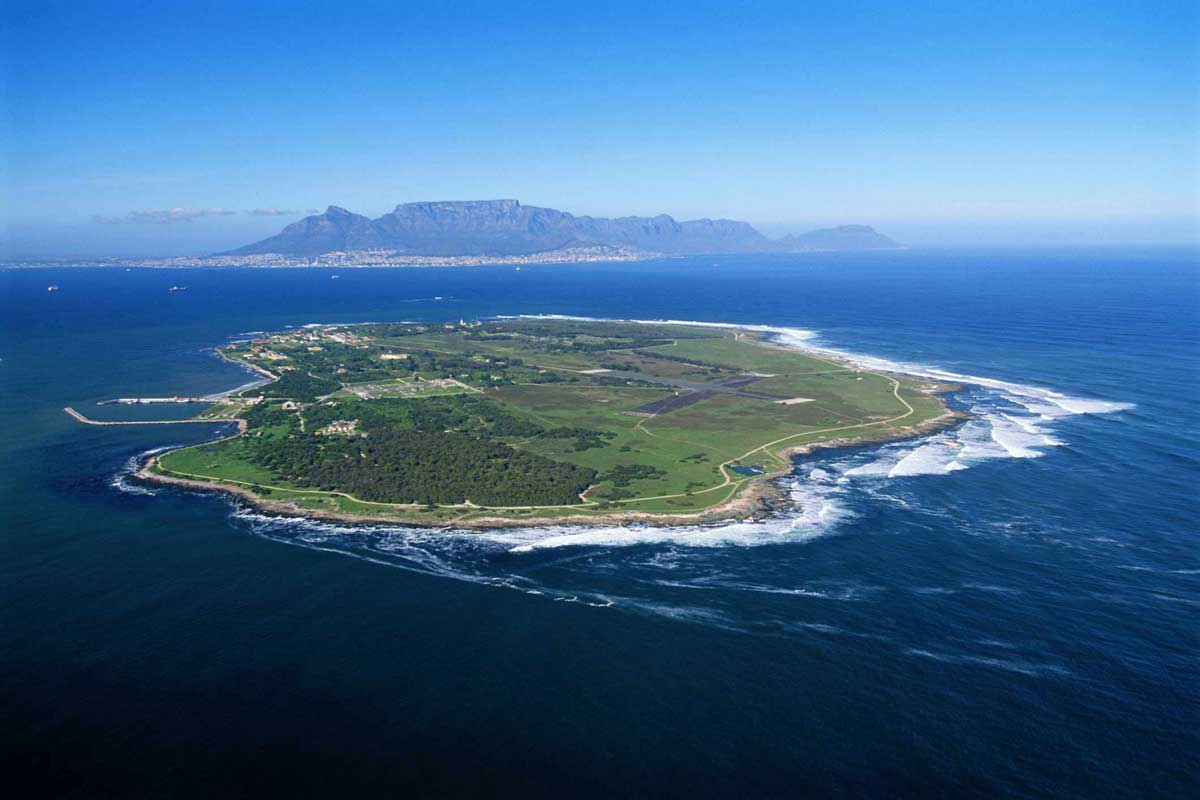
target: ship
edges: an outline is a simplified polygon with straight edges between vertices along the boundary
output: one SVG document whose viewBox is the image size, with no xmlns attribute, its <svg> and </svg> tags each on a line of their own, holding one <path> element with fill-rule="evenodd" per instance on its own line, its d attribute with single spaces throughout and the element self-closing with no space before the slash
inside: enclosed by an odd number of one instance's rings
<svg viewBox="0 0 1200 800">
<path fill-rule="evenodd" d="M 52 284 L 47 287 L 47 292 L 55 292 L 60 290 L 59 286 L 55 284 Z"/>
<path fill-rule="evenodd" d="M 173 292 L 186 291 L 188 287 L 184 286 L 173 286 L 168 291 Z"/>
</svg>

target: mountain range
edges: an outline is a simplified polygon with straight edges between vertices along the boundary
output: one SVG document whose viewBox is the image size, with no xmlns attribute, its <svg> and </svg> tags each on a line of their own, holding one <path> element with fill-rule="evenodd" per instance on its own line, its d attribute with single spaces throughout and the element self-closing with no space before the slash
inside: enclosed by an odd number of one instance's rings
<svg viewBox="0 0 1200 800">
<path fill-rule="evenodd" d="M 416 256 L 516 256 L 579 247 L 625 247 L 647 252 L 677 255 L 729 253 L 891 249 L 900 245 L 866 225 L 846 225 L 770 240 L 745 221 L 703 219 L 679 222 L 669 216 L 604 218 L 576 215 L 553 209 L 522 205 L 514 199 L 483 201 L 414 202 L 400 205 L 375 220 L 336 206 L 285 227 L 279 234 L 221 255 L 241 256 L 272 253 L 297 257 L 310 257 L 337 251 L 388 250 Z"/>
</svg>

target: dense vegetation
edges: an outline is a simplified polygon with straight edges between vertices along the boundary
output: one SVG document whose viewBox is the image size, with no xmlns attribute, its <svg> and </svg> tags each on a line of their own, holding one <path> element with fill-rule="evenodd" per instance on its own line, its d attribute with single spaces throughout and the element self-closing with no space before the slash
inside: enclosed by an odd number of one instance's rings
<svg viewBox="0 0 1200 800">
<path fill-rule="evenodd" d="M 338 390 L 341 386 L 334 381 L 315 377 L 305 372 L 293 370 L 283 373 L 278 380 L 259 388 L 248 390 L 247 394 L 255 394 L 270 398 L 287 398 L 299 401 L 312 401 L 320 397 Z"/>
<path fill-rule="evenodd" d="M 284 410 L 279 403 L 261 402 L 250 407 L 241 414 L 250 429 L 258 429 L 282 426 L 287 427 L 297 426 L 298 420 L 294 412 Z"/>
<path fill-rule="evenodd" d="M 284 410 L 279 404 L 267 401 L 248 408 L 245 417 L 255 431 L 241 441 L 241 456 L 271 471 L 278 481 L 313 489 L 346 492 L 364 500 L 380 502 L 453 504 L 469 501 L 482 505 L 536 505 L 573 504 L 596 476 L 596 471 L 515 449 L 500 439 L 529 437 L 574 438 L 576 450 L 604 446 L 610 434 L 582 428 L 546 429 L 492 401 L 476 396 L 369 400 L 347 398 L 311 405 L 303 410 L 304 432 L 300 431 L 298 412 Z M 356 434 L 327 436 L 316 433 L 330 424 L 350 419 L 357 422 Z"/>
<path fill-rule="evenodd" d="M 398 503 L 454 504 L 469 501 L 481 505 L 546 505 L 579 503 L 579 494 L 594 480 L 595 471 L 517 450 L 501 442 L 479 439 L 466 434 L 397 430 L 377 433 L 367 437 L 318 437 L 310 435 L 251 440 L 248 453 L 254 462 L 266 467 L 287 482 L 304 487 L 349 493 L 362 500 Z"/>
<path fill-rule="evenodd" d="M 667 476 L 666 472 L 655 467 L 641 464 L 617 465 L 601 476 L 601 480 L 611 481 L 616 487 L 627 487 L 632 481 L 644 479 L 656 479 Z"/>
<path fill-rule="evenodd" d="M 417 430 L 431 432 L 455 431 L 495 437 L 529 437 L 542 433 L 543 426 L 515 414 L 498 403 L 475 395 L 449 397 L 432 397 L 416 399 L 387 399 L 363 400 L 356 398 L 341 398 L 335 403 L 314 405 L 304 410 L 305 428 L 311 430 L 319 429 L 337 420 L 358 419 L 360 430 L 368 433 L 390 430 Z"/>
<path fill-rule="evenodd" d="M 576 452 L 594 448 L 606 447 L 609 440 L 616 436 L 612 433 L 574 427 L 562 427 L 543 431 L 539 436 L 549 439 L 574 439 L 574 448 Z"/>
</svg>

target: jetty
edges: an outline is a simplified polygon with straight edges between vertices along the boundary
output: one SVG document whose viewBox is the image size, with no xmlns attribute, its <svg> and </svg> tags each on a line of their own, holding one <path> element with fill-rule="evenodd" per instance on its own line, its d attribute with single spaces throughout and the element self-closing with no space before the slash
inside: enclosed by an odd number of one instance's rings
<svg viewBox="0 0 1200 800">
<path fill-rule="evenodd" d="M 90 425 L 103 426 L 150 425 L 199 424 L 215 424 L 234 423 L 238 425 L 239 431 L 245 432 L 246 424 L 244 420 L 237 418 L 182 419 L 176 420 L 147 420 L 105 421 L 90 419 L 71 407 L 64 407 L 63 411 L 79 422 Z"/>
<path fill-rule="evenodd" d="M 131 405 L 154 404 L 178 404 L 201 403 L 209 403 L 213 402 L 212 398 L 200 397 L 193 397 L 176 396 L 172 397 L 118 398 L 109 400 L 99 401 L 96 405 L 110 405 L 114 404 Z"/>
</svg>

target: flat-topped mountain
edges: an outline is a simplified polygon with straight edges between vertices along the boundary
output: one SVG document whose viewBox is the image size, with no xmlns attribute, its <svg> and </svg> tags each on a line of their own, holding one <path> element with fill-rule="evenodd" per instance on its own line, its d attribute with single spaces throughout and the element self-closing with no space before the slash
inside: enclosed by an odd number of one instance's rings
<svg viewBox="0 0 1200 800">
<path fill-rule="evenodd" d="M 515 199 L 481 201 L 409 202 L 374 220 L 336 206 L 287 226 L 280 234 L 224 254 L 241 256 L 273 253 L 288 256 L 310 257 L 336 251 L 389 250 L 416 256 L 506 256 L 548 252 L 571 247 L 622 246 L 652 253 L 689 254 L 896 248 L 897 243 L 867 226 L 851 225 L 771 241 L 745 221 L 703 219 L 679 222 L 669 216 L 604 218 L 579 216 L 553 209 L 522 205 Z"/>
</svg>

